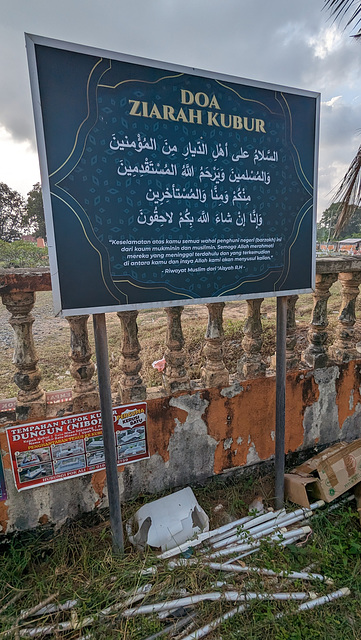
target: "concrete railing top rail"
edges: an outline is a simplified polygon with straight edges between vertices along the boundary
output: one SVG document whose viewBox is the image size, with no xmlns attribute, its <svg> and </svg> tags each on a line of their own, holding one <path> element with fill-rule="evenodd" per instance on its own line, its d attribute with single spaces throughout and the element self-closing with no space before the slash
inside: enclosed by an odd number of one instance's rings
<svg viewBox="0 0 361 640">
<path fill-rule="evenodd" d="M 50 271 L 49 267 L 39 267 L 37 268 L 0 269 L 0 292 L 4 293 L 11 290 L 24 291 L 42 291 L 51 290 L 51 284 Z M 320 274 L 361 271 L 361 257 L 345 256 L 338 256 L 336 257 L 325 257 L 317 258 L 316 263 L 316 273 Z"/>
<path fill-rule="evenodd" d="M 316 259 L 316 273 L 322 274 L 329 273 L 337 273 L 346 272 L 361 271 L 361 257 L 347 256 L 338 256 L 336 257 L 324 257 Z"/>
<path fill-rule="evenodd" d="M 29 268 L 7 269 L 0 269 L 0 293 L 6 293 L 10 291 L 46 291 L 51 290 L 51 282 L 50 271 L 48 267 L 42 267 L 38 268 Z"/>
</svg>

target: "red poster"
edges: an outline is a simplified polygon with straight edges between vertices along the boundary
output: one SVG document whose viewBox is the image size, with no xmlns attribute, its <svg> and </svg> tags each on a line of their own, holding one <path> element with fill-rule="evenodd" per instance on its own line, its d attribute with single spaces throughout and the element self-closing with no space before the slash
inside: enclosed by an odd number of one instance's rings
<svg viewBox="0 0 361 640">
<path fill-rule="evenodd" d="M 14 477 L 16 486 L 19 491 L 39 485 L 52 483 L 75 476 L 88 474 L 105 467 L 101 411 L 80 414 L 38 422 L 9 427 L 6 430 Z M 146 402 L 120 406 L 113 409 L 114 432 L 118 464 L 121 465 L 138 461 L 149 457 L 146 428 Z"/>
</svg>

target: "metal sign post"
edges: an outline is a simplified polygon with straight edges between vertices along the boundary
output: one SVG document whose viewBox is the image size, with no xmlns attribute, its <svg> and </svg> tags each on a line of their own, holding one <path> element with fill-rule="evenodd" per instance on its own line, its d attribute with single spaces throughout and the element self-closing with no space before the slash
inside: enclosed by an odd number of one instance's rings
<svg viewBox="0 0 361 640">
<path fill-rule="evenodd" d="M 284 480 L 285 458 L 285 405 L 286 373 L 286 339 L 287 317 L 287 296 L 277 297 L 277 325 L 276 348 L 276 416 L 275 439 L 275 493 L 276 509 L 282 508 L 284 501 Z"/>
<path fill-rule="evenodd" d="M 121 512 L 118 478 L 116 450 L 113 421 L 108 348 L 105 314 L 95 314 L 93 318 L 99 389 L 105 459 L 111 529 L 112 533 L 113 547 L 114 551 L 123 554 L 124 550 L 124 545 Z"/>
</svg>

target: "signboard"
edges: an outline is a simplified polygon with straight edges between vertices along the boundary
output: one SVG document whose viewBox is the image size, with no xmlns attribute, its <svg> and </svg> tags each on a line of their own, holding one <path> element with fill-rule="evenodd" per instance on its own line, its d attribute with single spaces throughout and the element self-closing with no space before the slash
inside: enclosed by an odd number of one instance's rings
<svg viewBox="0 0 361 640">
<path fill-rule="evenodd" d="M 17 399 L 15 398 L 11 398 L 4 400 L 0 401 L 0 412 L 8 412 L 15 411 L 16 409 L 16 405 Z"/>
<path fill-rule="evenodd" d="M 70 389 L 62 389 L 60 390 L 47 392 L 46 395 L 46 401 L 47 405 L 50 404 L 55 404 L 65 402 L 71 402 L 72 400 L 72 390 Z"/>
<path fill-rule="evenodd" d="M 15 483 L 18 491 L 94 472 L 105 468 L 105 458 L 103 441 L 101 411 L 90 412 L 28 424 L 9 427 L 6 430 Z M 113 407 L 114 434 L 118 466 L 135 462 L 149 457 L 146 428 L 146 402 Z"/>
<path fill-rule="evenodd" d="M 1 451 L 0 454 L 0 501 L 5 501 L 7 498 L 7 493 L 6 489 L 4 473 L 1 455 Z"/>
<path fill-rule="evenodd" d="M 319 94 L 145 60 L 27 35 L 27 44 L 44 194 L 48 239 L 56 314 L 68 315 L 213 301 L 307 292 L 313 287 L 315 268 L 315 190 L 316 186 Z"/>
</svg>

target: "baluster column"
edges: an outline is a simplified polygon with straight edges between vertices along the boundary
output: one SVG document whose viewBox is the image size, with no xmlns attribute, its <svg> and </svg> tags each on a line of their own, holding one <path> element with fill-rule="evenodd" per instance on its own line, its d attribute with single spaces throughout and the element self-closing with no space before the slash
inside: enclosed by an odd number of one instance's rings
<svg viewBox="0 0 361 640">
<path fill-rule="evenodd" d="M 262 359 L 261 352 L 263 342 L 261 317 L 260 308 L 264 298 L 247 300 L 247 316 L 244 328 L 244 337 L 242 341 L 242 345 L 244 352 L 239 361 L 237 367 L 240 379 L 245 379 L 264 376 L 266 371 L 266 365 Z"/>
<path fill-rule="evenodd" d="M 176 307 L 166 307 L 165 311 L 167 315 L 167 325 L 166 348 L 165 352 L 166 368 L 163 377 L 163 383 L 166 391 L 169 393 L 190 389 L 190 381 L 185 368 L 185 362 L 186 356 L 184 350 L 184 339 L 182 330 L 181 317 L 184 307 L 178 306 Z"/>
<path fill-rule="evenodd" d="M 313 306 L 312 317 L 308 334 L 309 345 L 302 354 L 302 358 L 306 365 L 315 368 L 322 368 L 327 366 L 329 362 L 327 350 L 325 345 L 328 337 L 328 333 L 326 329 L 328 325 L 327 308 L 327 302 L 331 294 L 329 289 L 337 279 L 337 274 L 332 273 L 326 274 L 316 274 L 315 285 L 315 290 L 313 294 Z"/>
<path fill-rule="evenodd" d="M 355 313 L 356 300 L 359 293 L 359 286 L 361 282 L 361 274 L 358 272 L 339 273 L 338 278 L 341 284 L 341 294 L 342 296 L 341 307 L 338 319 L 338 326 L 336 332 L 336 340 L 330 348 L 330 353 L 334 359 L 339 362 L 348 362 L 351 360 L 359 358 L 360 356 L 355 347 L 354 340 L 354 325 L 356 321 L 356 311 Z"/>
<path fill-rule="evenodd" d="M 3 303 L 12 315 L 9 321 L 14 331 L 15 337 L 15 346 L 13 360 L 17 370 L 14 376 L 14 381 L 19 388 L 16 411 L 17 419 L 21 421 L 45 418 L 46 412 L 46 394 L 40 385 L 41 379 L 41 372 L 37 366 L 38 360 L 33 338 L 32 327 L 35 318 L 30 314 L 35 302 L 35 292 L 12 292 L 1 295 Z"/>
<path fill-rule="evenodd" d="M 121 322 L 121 355 L 119 363 L 122 372 L 119 382 L 118 391 L 121 402 L 125 404 L 136 401 L 142 401 L 146 399 L 146 388 L 139 373 L 142 366 L 142 362 L 139 356 L 141 348 L 138 338 L 138 330 L 137 321 L 138 311 L 132 311 L 116 312 Z"/>
<path fill-rule="evenodd" d="M 70 371 L 74 381 L 72 389 L 73 393 L 73 413 L 96 409 L 99 405 L 99 398 L 95 382 L 93 378 L 95 366 L 91 359 L 92 354 L 89 342 L 87 322 L 90 315 L 83 315 L 81 316 L 69 316 L 66 318 L 69 324 L 70 330 L 70 343 L 71 349 L 69 356 L 71 359 Z"/>
<path fill-rule="evenodd" d="M 225 386 L 229 386 L 229 373 L 224 363 L 223 356 L 223 319 L 222 319 L 225 302 L 215 303 L 206 304 L 208 311 L 208 323 L 205 338 L 205 345 L 203 350 L 206 360 L 201 372 L 201 378 L 203 386 L 208 387 Z"/>
</svg>

